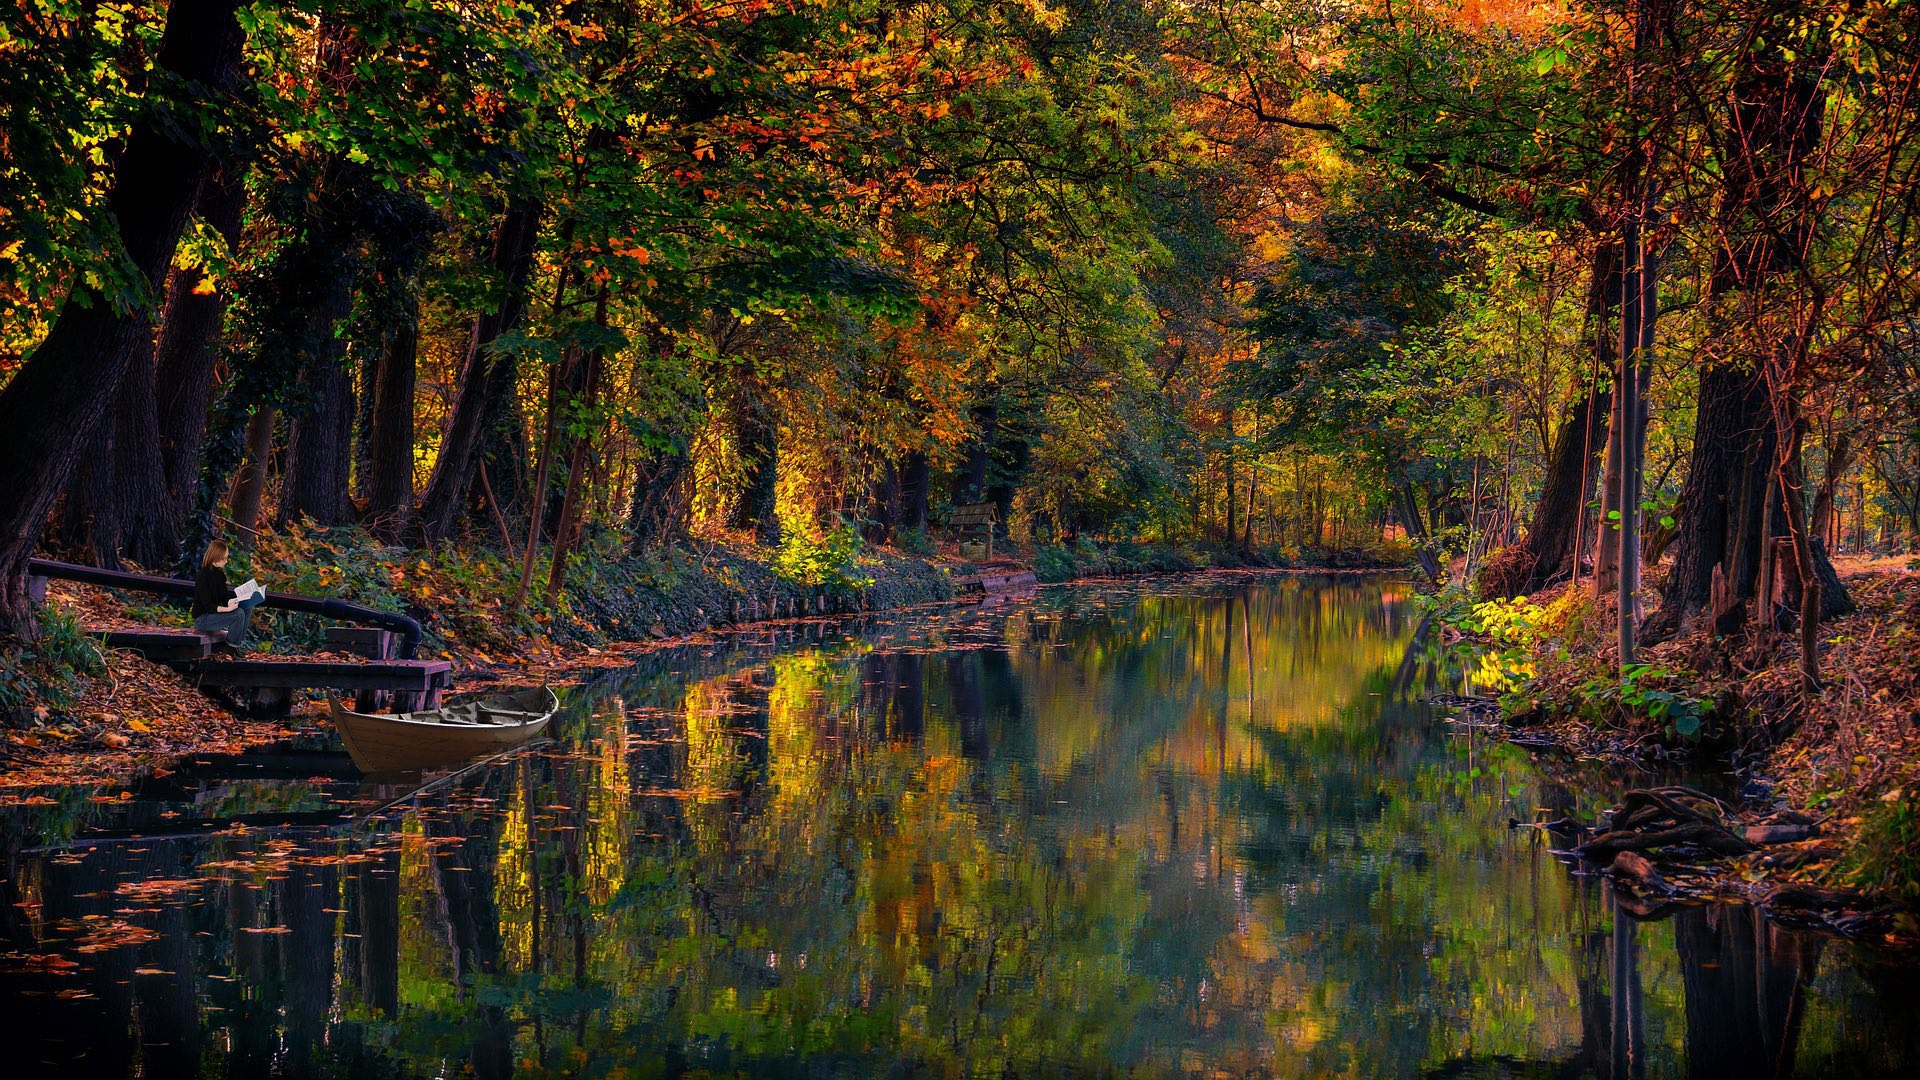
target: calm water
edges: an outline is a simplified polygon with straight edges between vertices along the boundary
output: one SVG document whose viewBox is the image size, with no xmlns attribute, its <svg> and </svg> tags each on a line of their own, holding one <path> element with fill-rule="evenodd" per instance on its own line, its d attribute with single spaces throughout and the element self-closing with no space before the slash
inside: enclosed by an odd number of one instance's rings
<svg viewBox="0 0 1920 1080">
<path fill-rule="evenodd" d="M 1920 997 L 1912 973 L 1875 967 L 1843 942 L 1771 927 L 1738 908 L 1696 908 L 1648 922 L 1615 916 L 1605 885 L 1570 871 L 1521 820 L 1604 804 L 1620 783 L 1455 733 L 1422 701 L 1451 680 L 1417 645 L 1406 586 L 1385 580 L 1219 577 L 1051 590 L 1026 603 L 743 634 L 713 646 L 666 651 L 572 693 L 555 743 L 426 790 L 362 782 L 332 753 L 194 762 L 129 793 L 60 791 L 8 814 L 0 1032 L 6 1075 L 500 1075 L 1911 1076 L 1920 1065 Z"/>
</svg>

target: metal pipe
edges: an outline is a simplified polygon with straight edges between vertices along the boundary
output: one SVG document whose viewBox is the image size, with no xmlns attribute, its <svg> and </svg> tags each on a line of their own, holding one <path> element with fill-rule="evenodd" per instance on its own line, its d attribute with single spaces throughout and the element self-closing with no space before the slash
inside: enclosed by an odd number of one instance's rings
<svg viewBox="0 0 1920 1080">
<path fill-rule="evenodd" d="M 383 626 L 401 634 L 400 659 L 413 659 L 424 632 L 419 623 L 406 615 L 384 611 L 337 599 L 308 597 L 267 591 L 261 606 L 319 615 L 341 621 Z M 29 576 L 63 579 L 107 587 L 189 597 L 194 594 L 196 582 L 192 580 L 134 573 L 44 559 L 31 559 L 28 568 Z"/>
</svg>

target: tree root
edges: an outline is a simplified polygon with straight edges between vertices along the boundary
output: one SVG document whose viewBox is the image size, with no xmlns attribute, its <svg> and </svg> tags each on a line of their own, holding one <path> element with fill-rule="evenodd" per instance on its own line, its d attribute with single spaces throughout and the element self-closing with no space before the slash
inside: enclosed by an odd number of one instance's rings
<svg viewBox="0 0 1920 1080">
<path fill-rule="evenodd" d="M 1653 789 L 1638 789 L 1627 792 L 1610 816 L 1611 828 L 1575 848 L 1582 857 L 1601 864 L 1611 864 L 1620 852 L 1642 852 L 1677 844 L 1691 844 L 1720 854 L 1739 855 L 1752 852 L 1755 846 L 1725 826 L 1723 805 L 1716 799 L 1693 789 L 1678 786 Z"/>
</svg>

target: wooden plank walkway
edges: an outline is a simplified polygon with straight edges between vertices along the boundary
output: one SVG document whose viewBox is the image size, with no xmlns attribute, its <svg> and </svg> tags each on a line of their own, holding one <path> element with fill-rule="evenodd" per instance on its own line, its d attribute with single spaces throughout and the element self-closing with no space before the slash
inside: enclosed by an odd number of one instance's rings
<svg viewBox="0 0 1920 1080">
<path fill-rule="evenodd" d="M 288 688 L 330 688 L 334 689 L 424 692 L 445 688 L 451 684 L 452 662 L 444 660 L 381 660 L 345 661 L 235 658 L 201 660 L 182 665 L 183 673 L 201 685 Z"/>
<path fill-rule="evenodd" d="M 137 652 L 150 661 L 168 664 L 206 659 L 211 655 L 216 640 L 213 635 L 193 630 L 154 628 L 133 628 L 104 633 L 104 641 L 108 647 L 125 649 Z"/>
</svg>

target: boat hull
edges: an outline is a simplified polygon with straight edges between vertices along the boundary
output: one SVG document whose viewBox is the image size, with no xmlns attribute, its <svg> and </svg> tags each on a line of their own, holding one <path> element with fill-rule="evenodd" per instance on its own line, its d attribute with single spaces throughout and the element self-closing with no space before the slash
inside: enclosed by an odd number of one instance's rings
<svg viewBox="0 0 1920 1080">
<path fill-rule="evenodd" d="M 365 773 L 401 772 L 457 764 L 517 747 L 541 734 L 552 720 L 552 710 L 519 724 L 445 723 L 413 719 L 407 715 L 391 716 L 357 713 L 333 703 L 332 720 L 355 766 Z"/>
</svg>

